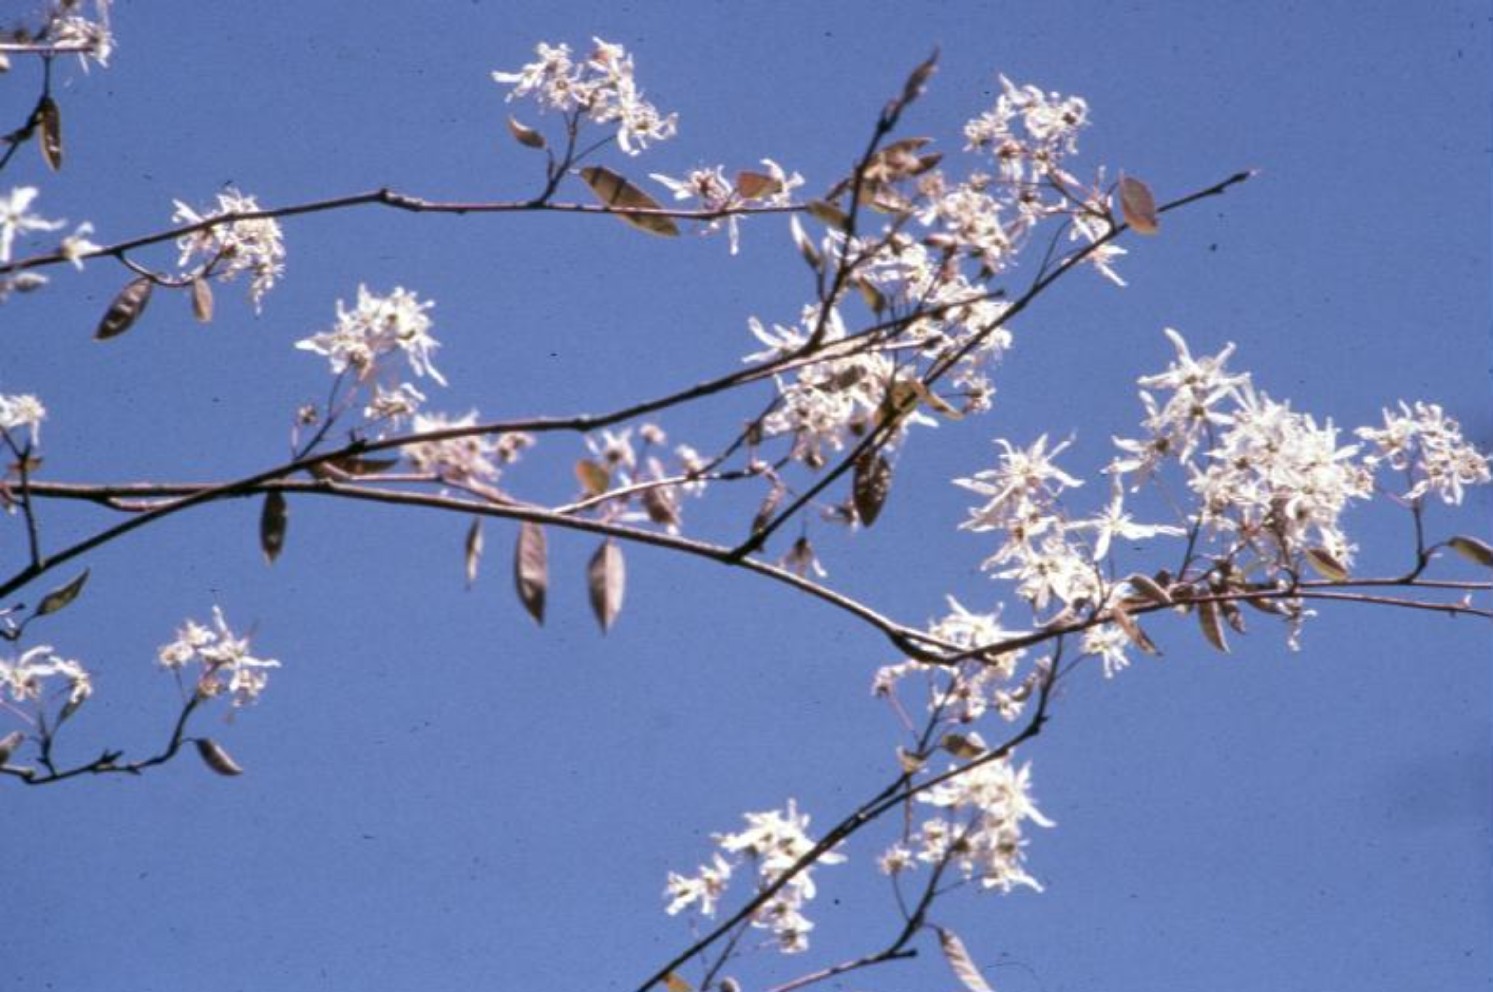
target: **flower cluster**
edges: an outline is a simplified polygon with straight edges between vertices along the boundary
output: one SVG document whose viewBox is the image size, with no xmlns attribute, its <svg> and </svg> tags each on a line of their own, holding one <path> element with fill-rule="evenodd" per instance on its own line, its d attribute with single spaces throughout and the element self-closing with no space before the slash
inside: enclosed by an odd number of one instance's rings
<svg viewBox="0 0 1493 992">
<path fill-rule="evenodd" d="M 756 864 L 759 890 L 772 886 L 814 849 L 815 843 L 807 833 L 809 816 L 798 812 L 795 801 L 790 798 L 785 809 L 746 814 L 747 827 L 736 834 L 717 834 L 714 838 L 721 852 L 714 855 L 711 864 L 702 866 L 694 877 L 669 873 L 665 894 L 670 901 L 666 910 L 671 916 L 691 906 L 700 914 L 712 917 L 733 873 L 733 862 L 723 855 L 744 856 Z M 796 953 L 805 950 L 814 925 L 803 912 L 816 893 L 811 868 L 805 867 L 789 878 L 753 916 L 753 925 L 771 931 L 782 953 Z M 845 857 L 829 849 L 820 853 L 813 865 L 841 863 Z"/>
<path fill-rule="evenodd" d="M 634 79 L 633 61 L 622 46 L 596 38 L 593 53 L 580 63 L 574 62 L 569 45 L 540 43 L 536 48 L 537 59 L 516 72 L 495 71 L 491 75 L 495 82 L 513 87 L 507 99 L 533 96 L 543 108 L 555 109 L 564 113 L 579 112 L 597 124 L 617 123 L 617 143 L 626 154 L 635 155 L 647 146 L 648 142 L 666 140 L 676 132 L 677 115 L 663 115 L 650 103 L 643 99 Z"/>
<path fill-rule="evenodd" d="M 109 0 L 93 0 L 94 11 L 91 17 L 81 12 L 84 5 L 83 0 L 58 0 L 43 36 L 55 49 L 77 52 L 86 72 L 90 58 L 105 68 L 112 53 L 114 41 L 109 22 Z"/>
<path fill-rule="evenodd" d="M 198 698 L 207 699 L 227 693 L 232 695 L 234 707 L 239 707 L 255 702 L 268 683 L 268 669 L 280 667 L 278 660 L 257 658 L 251 655 L 248 637 L 237 636 L 228 626 L 220 608 L 214 607 L 212 627 L 188 619 L 178 630 L 176 639 L 160 648 L 158 658 L 162 667 L 179 673 L 195 663 L 200 669 L 196 675 L 194 692 Z"/>
<path fill-rule="evenodd" d="M 963 726 L 980 720 L 992 707 L 1005 721 L 1018 719 L 1033 688 L 1031 678 L 1012 684 L 1025 651 L 1018 649 L 1009 651 L 985 651 L 953 664 L 932 664 L 912 659 L 880 668 L 873 679 L 872 690 L 874 695 L 892 700 L 902 680 L 917 673 L 927 680 L 927 710 L 940 719 Z M 950 595 L 950 612 L 929 626 L 927 633 L 939 643 L 961 652 L 996 645 L 1023 632 L 1003 629 L 998 612 L 980 614 L 971 612 Z"/>
<path fill-rule="evenodd" d="M 912 837 L 891 847 L 880 859 L 881 870 L 893 875 L 915 868 L 918 863 L 939 864 L 952 861 L 968 879 L 978 879 L 982 889 L 997 888 L 1006 893 L 1021 885 L 1041 892 L 1042 885 L 1025 870 L 1022 822 L 1029 821 L 1045 828 L 1055 825 L 1037 809 L 1030 796 L 1030 764 L 1015 769 L 1007 756 L 988 760 L 943 781 L 918 795 L 919 801 L 948 812 L 925 819 Z M 978 746 L 978 735 L 970 735 L 974 746 Z"/>
<path fill-rule="evenodd" d="M 76 708 L 92 694 L 93 688 L 89 673 L 79 662 L 59 657 L 50 645 L 40 645 L 26 651 L 13 661 L 0 658 L 0 688 L 5 691 L 13 702 L 36 702 L 45 695 L 45 685 L 50 678 L 65 681 L 68 699 L 66 704 L 69 709 Z"/>
<path fill-rule="evenodd" d="M 429 473 L 450 484 L 471 488 L 491 488 L 498 480 L 502 466 L 516 461 L 522 451 L 533 443 L 533 438 L 526 433 L 514 432 L 495 435 L 483 434 L 470 434 L 434 440 L 424 440 L 404 445 L 400 449 L 420 472 Z M 477 422 L 475 411 L 458 418 L 437 414 L 415 414 L 411 429 L 416 435 L 476 426 Z"/>
<path fill-rule="evenodd" d="M 1447 504 L 1461 504 L 1466 485 L 1488 484 L 1490 477 L 1490 459 L 1464 440 L 1459 423 L 1445 414 L 1439 405 L 1417 402 L 1412 406 L 1401 401 L 1398 414 L 1383 410 L 1384 427 L 1379 429 L 1366 427 L 1358 429 L 1357 435 L 1374 446 L 1378 451 L 1365 457 L 1364 462 L 1370 468 L 1385 465 L 1406 475 L 1411 485 L 1403 495 L 1406 500 L 1418 500 L 1430 493 L 1435 493 Z"/>
<path fill-rule="evenodd" d="M 431 355 L 439 345 L 430 332 L 432 323 L 426 312 L 435 304 L 420 301 L 414 293 L 397 286 L 388 296 L 375 295 L 360 283 L 356 306 L 350 309 L 340 299 L 337 304 L 337 319 L 334 328 L 297 342 L 296 347 L 327 357 L 334 375 L 350 371 L 360 383 L 371 379 L 380 368 L 381 361 L 387 356 L 402 355 L 416 375 L 429 377 L 445 386 L 445 380 L 432 364 Z M 405 400 L 413 399 L 419 395 L 406 393 Z"/>
<path fill-rule="evenodd" d="M 192 231 L 177 240 L 180 253 L 179 266 L 200 265 L 203 275 L 216 275 L 220 281 L 227 282 L 246 272 L 250 274 L 250 297 L 257 311 L 261 306 L 263 297 L 283 272 L 285 253 L 280 226 L 272 217 L 246 219 L 239 215 L 259 212 L 260 208 L 254 197 L 229 189 L 217 195 L 217 207 L 202 215 L 179 199 L 175 201 L 174 223 L 196 225 L 222 217 L 239 218 Z"/>
</svg>

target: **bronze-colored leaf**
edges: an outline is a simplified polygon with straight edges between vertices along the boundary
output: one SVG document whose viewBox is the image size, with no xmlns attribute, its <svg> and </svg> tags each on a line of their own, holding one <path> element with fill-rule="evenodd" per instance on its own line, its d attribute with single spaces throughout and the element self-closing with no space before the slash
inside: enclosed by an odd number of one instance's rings
<svg viewBox="0 0 1493 992">
<path fill-rule="evenodd" d="M 1158 605 L 1172 605 L 1172 597 L 1165 588 L 1152 578 L 1140 573 L 1133 573 L 1124 580 L 1134 591 L 1146 599 Z"/>
<path fill-rule="evenodd" d="M 581 170 L 581 175 L 601 203 L 615 211 L 618 218 L 643 231 L 664 236 L 676 236 L 681 232 L 672 218 L 664 215 L 631 213 L 637 210 L 662 210 L 663 206 L 646 193 L 615 172 L 600 166 L 591 166 Z"/>
<path fill-rule="evenodd" d="M 587 459 L 578 460 L 574 469 L 577 479 L 580 483 L 584 494 L 589 497 L 599 495 L 606 492 L 610 487 L 610 480 L 609 473 L 606 467 L 595 461 Z"/>
<path fill-rule="evenodd" d="M 814 200 L 805 205 L 809 213 L 817 219 L 834 229 L 843 231 L 848 227 L 849 217 L 841 208 L 834 204 L 823 200 Z"/>
<path fill-rule="evenodd" d="M 625 564 L 620 546 L 612 538 L 606 538 L 592 557 L 588 567 L 588 592 L 593 611 L 604 633 L 609 630 L 620 611 L 625 591 L 626 577 Z"/>
<path fill-rule="evenodd" d="M 943 735 L 939 743 L 940 747 L 953 756 L 962 760 L 972 760 L 981 756 L 986 753 L 988 749 L 977 734 L 964 735 L 959 733 L 951 732 Z"/>
<path fill-rule="evenodd" d="M 78 597 L 89 577 L 90 571 L 86 569 L 64 585 L 49 592 L 44 596 L 36 610 L 36 615 L 41 616 L 55 613 L 66 607 Z"/>
<path fill-rule="evenodd" d="M 199 275 L 191 281 L 191 300 L 194 317 L 199 323 L 210 323 L 213 317 L 214 303 L 214 297 L 209 281 Z"/>
<path fill-rule="evenodd" d="M 751 530 L 754 534 L 766 527 L 784 498 L 786 491 L 780 484 L 775 484 L 760 506 L 752 524 Z"/>
<path fill-rule="evenodd" d="M 852 495 L 857 516 L 863 525 L 869 527 L 873 525 L 881 512 L 888 494 L 893 470 L 880 452 L 868 451 L 855 461 Z"/>
<path fill-rule="evenodd" d="M 539 524 L 527 521 L 520 524 L 514 562 L 514 571 L 516 590 L 522 604 L 526 610 L 539 624 L 543 625 L 548 579 L 547 550 L 545 533 Z"/>
<path fill-rule="evenodd" d="M 1330 581 L 1339 582 L 1346 581 L 1349 576 L 1347 569 L 1338 559 L 1325 549 L 1315 547 L 1307 549 L 1305 553 L 1305 558 L 1315 571 Z"/>
<path fill-rule="evenodd" d="M 907 775 L 914 775 L 923 768 L 926 763 L 926 758 L 917 754 L 908 751 L 899 745 L 896 750 L 897 761 L 903 773 Z"/>
<path fill-rule="evenodd" d="M 1154 643 L 1129 613 L 1121 606 L 1117 604 L 1111 608 L 1110 618 L 1126 635 L 1134 645 L 1147 655 L 1159 655 L 1160 651 Z"/>
<path fill-rule="evenodd" d="M 670 971 L 664 977 L 664 983 L 666 992 L 693 992 L 693 988 L 690 983 L 677 974 L 676 972 Z"/>
<path fill-rule="evenodd" d="M 1493 568 L 1493 547 L 1482 541 L 1471 537 L 1458 535 L 1451 538 L 1447 541 L 1448 546 L 1462 556 L 1475 563 L 1484 567 Z"/>
<path fill-rule="evenodd" d="M 1241 635 L 1247 634 L 1247 630 L 1242 611 L 1236 602 L 1231 600 L 1220 600 L 1218 605 L 1223 618 L 1231 629 Z"/>
<path fill-rule="evenodd" d="M 519 144 L 532 149 L 544 149 L 547 143 L 543 134 L 518 122 L 514 117 L 509 116 L 507 124 L 510 133 Z"/>
<path fill-rule="evenodd" d="M 61 132 L 60 111 L 57 105 L 50 96 L 44 96 L 37 106 L 37 118 L 40 129 L 40 150 L 47 165 L 54 172 L 60 170 L 63 157 L 63 145 Z"/>
<path fill-rule="evenodd" d="M 749 200 L 772 196 L 782 190 L 782 182 L 773 176 L 749 171 L 743 171 L 738 173 L 735 186 L 737 193 L 744 199 Z"/>
<path fill-rule="evenodd" d="M 106 340 L 122 334 L 129 330 L 143 313 L 148 305 L 154 284 L 150 278 L 142 276 L 129 282 L 113 300 L 94 334 L 95 340 Z"/>
<path fill-rule="evenodd" d="M 466 585 L 469 589 L 476 581 L 480 561 L 484 545 L 483 522 L 481 516 L 474 516 L 466 535 L 464 543 L 464 565 Z"/>
<path fill-rule="evenodd" d="M 273 565 L 283 549 L 288 525 L 288 506 L 284 493 L 276 489 L 267 493 L 262 508 L 259 526 L 260 545 L 267 562 Z"/>
<path fill-rule="evenodd" d="M 207 738 L 198 738 L 195 742 L 199 754 L 204 763 L 213 771 L 224 776 L 236 776 L 242 774 L 243 770 L 219 744 Z"/>
<path fill-rule="evenodd" d="M 1159 229 L 1159 219 L 1154 198 L 1148 186 L 1144 182 L 1125 175 L 1119 182 L 1119 189 L 1122 217 L 1132 230 L 1145 235 L 1155 235 Z"/>
<path fill-rule="evenodd" d="M 927 82 L 936 70 L 939 56 L 939 50 L 936 46 L 929 58 L 915 68 L 904 83 L 904 87 L 900 100 L 899 111 L 919 98 L 926 86 Z"/>
<path fill-rule="evenodd" d="M 797 215 L 792 215 L 790 219 L 790 230 L 794 241 L 801 255 L 810 268 L 817 274 L 822 272 L 823 260 L 821 253 L 804 231 Z"/>
<path fill-rule="evenodd" d="M 1228 653 L 1229 649 L 1224 634 L 1218 607 L 1216 601 L 1204 599 L 1197 602 L 1197 613 L 1201 630 L 1204 636 L 1213 647 L 1221 652 Z"/>
<path fill-rule="evenodd" d="M 677 527 L 680 522 L 677 498 L 673 486 L 658 486 L 644 490 L 641 501 L 649 520 L 653 523 L 672 528 Z"/>
<path fill-rule="evenodd" d="M 25 742 L 25 733 L 20 730 L 14 730 L 0 740 L 0 766 L 4 766 L 15 752 Z"/>
<path fill-rule="evenodd" d="M 870 310 L 879 318 L 887 308 L 887 301 L 885 296 L 875 284 L 866 279 L 857 278 L 853 280 L 853 284 Z"/>
<path fill-rule="evenodd" d="M 939 926 L 936 930 L 939 940 L 941 949 L 955 976 L 968 992 L 994 992 L 973 961 L 962 941 L 955 933 Z"/>
</svg>

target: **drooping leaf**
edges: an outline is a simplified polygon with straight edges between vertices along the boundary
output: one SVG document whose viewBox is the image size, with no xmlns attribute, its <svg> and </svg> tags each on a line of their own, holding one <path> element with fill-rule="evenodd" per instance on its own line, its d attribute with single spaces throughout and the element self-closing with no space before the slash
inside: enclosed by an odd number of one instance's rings
<svg viewBox="0 0 1493 992">
<path fill-rule="evenodd" d="M 288 506 L 284 493 L 276 489 L 266 494 L 261 513 L 259 527 L 260 546 L 267 562 L 273 565 L 283 549 L 288 525 Z"/>
<path fill-rule="evenodd" d="M 1116 604 L 1111 609 L 1110 618 L 1126 635 L 1135 646 L 1146 654 L 1159 656 L 1160 652 L 1155 644 L 1135 620 L 1122 606 Z"/>
<path fill-rule="evenodd" d="M 742 171 L 737 174 L 735 188 L 741 197 L 748 200 L 761 198 L 774 195 L 782 190 L 782 182 L 773 176 L 749 171 Z"/>
<path fill-rule="evenodd" d="M 680 519 L 675 491 L 672 487 L 652 487 L 642 493 L 641 501 L 649 520 L 653 523 L 671 528 L 679 526 Z"/>
<path fill-rule="evenodd" d="M 616 217 L 641 230 L 664 236 L 676 236 L 680 233 L 677 225 L 671 217 L 660 215 L 623 212 L 637 210 L 662 210 L 663 206 L 646 193 L 615 172 L 600 166 L 590 166 L 581 170 L 581 176 L 602 204 L 617 211 Z"/>
<path fill-rule="evenodd" d="M 626 577 L 625 564 L 620 546 L 612 538 L 606 538 L 591 558 L 588 568 L 588 594 L 593 611 L 604 633 L 608 632 L 620 611 L 625 591 Z"/>
<path fill-rule="evenodd" d="M 607 491 L 610 487 L 610 480 L 609 473 L 606 467 L 595 461 L 588 459 L 580 459 L 575 466 L 575 474 L 582 487 L 584 494 L 589 497 L 599 495 Z"/>
<path fill-rule="evenodd" d="M 213 317 L 214 303 L 213 293 L 210 284 L 205 278 L 198 276 L 191 281 L 191 298 L 193 313 L 196 320 L 201 323 L 210 323 Z"/>
<path fill-rule="evenodd" d="M 516 590 L 522 604 L 526 610 L 539 624 L 543 625 L 548 579 L 548 571 L 546 538 L 542 527 L 536 523 L 525 521 L 520 524 L 514 559 L 514 571 Z"/>
<path fill-rule="evenodd" d="M 243 770 L 220 745 L 208 738 L 198 738 L 195 742 L 199 755 L 205 764 L 213 771 L 224 776 L 236 776 L 242 774 Z"/>
<path fill-rule="evenodd" d="M 54 172 L 60 170 L 63 157 L 63 145 L 61 132 L 60 111 L 57 105 L 50 96 L 44 96 L 37 106 L 37 117 L 40 128 L 40 151 L 48 167 Z"/>
<path fill-rule="evenodd" d="M 802 226 L 797 215 L 790 216 L 790 230 L 795 244 L 806 263 L 816 274 L 822 272 L 823 262 L 822 256 L 818 249 L 808 237 Z"/>
<path fill-rule="evenodd" d="M 510 115 L 507 122 L 509 131 L 518 143 L 526 147 L 534 149 L 544 149 L 547 143 L 543 134 L 521 123 Z"/>
<path fill-rule="evenodd" d="M 879 516 L 888 494 L 892 475 L 891 467 L 879 451 L 869 451 L 855 461 L 852 494 L 857 517 L 865 527 L 871 527 Z"/>
<path fill-rule="evenodd" d="M 1120 178 L 1119 189 L 1121 210 L 1123 219 L 1138 234 L 1153 235 L 1159 232 L 1159 219 L 1154 198 L 1148 186 L 1143 182 L 1128 176 Z"/>
<path fill-rule="evenodd" d="M 86 569 L 64 585 L 47 593 L 42 599 L 36 611 L 36 616 L 42 616 L 58 612 L 74 601 L 81 592 L 89 577 L 90 571 Z"/>
<path fill-rule="evenodd" d="M 14 730 L 0 740 L 0 766 L 5 765 L 13 754 L 25 742 L 25 733 L 20 730 Z"/>
<path fill-rule="evenodd" d="M 751 529 L 754 534 L 766 527 L 784 498 L 786 491 L 780 484 L 776 484 L 764 499 L 754 518 Z"/>
<path fill-rule="evenodd" d="M 941 949 L 955 976 L 968 992 L 994 992 L 993 988 L 985 979 L 973 961 L 961 939 L 953 932 L 939 926 L 936 930 L 939 940 Z"/>
<path fill-rule="evenodd" d="M 475 583 L 484 544 L 483 523 L 481 516 L 475 516 L 468 529 L 464 543 L 464 565 L 466 585 L 469 589 Z"/>
<path fill-rule="evenodd" d="M 1337 582 L 1346 581 L 1349 576 L 1347 569 L 1338 559 L 1325 549 L 1316 547 L 1308 549 L 1305 553 L 1305 557 L 1310 565 L 1323 577 L 1331 581 Z"/>
<path fill-rule="evenodd" d="M 1471 561 L 1484 567 L 1493 568 L 1493 547 L 1482 541 L 1471 537 L 1458 535 L 1451 538 L 1447 541 L 1448 545 L 1459 554 Z"/>
<path fill-rule="evenodd" d="M 1223 630 L 1219 611 L 1216 601 L 1204 599 L 1197 602 L 1197 613 L 1201 630 L 1204 636 L 1213 647 L 1221 652 L 1228 653 L 1229 649 Z"/>
<path fill-rule="evenodd" d="M 94 334 L 95 340 L 106 340 L 120 335 L 128 331 L 143 313 L 148 305 L 154 284 L 150 278 L 142 276 L 129 282 L 113 300 Z"/>
<path fill-rule="evenodd" d="M 1242 612 L 1237 603 L 1231 600 L 1221 600 L 1218 604 L 1222 616 L 1230 628 L 1240 635 L 1246 634 L 1247 630 Z"/>
</svg>

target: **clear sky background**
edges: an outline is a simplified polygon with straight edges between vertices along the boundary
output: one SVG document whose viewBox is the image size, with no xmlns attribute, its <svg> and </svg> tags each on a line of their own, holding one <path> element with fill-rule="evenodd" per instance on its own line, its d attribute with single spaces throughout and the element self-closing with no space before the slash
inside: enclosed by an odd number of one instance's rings
<svg viewBox="0 0 1493 992">
<path fill-rule="evenodd" d="M 505 134 L 507 112 L 553 127 L 488 79 L 529 61 L 536 41 L 624 43 L 653 102 L 680 115 L 680 136 L 634 160 L 604 159 L 634 176 L 774 157 L 821 190 L 845 171 L 909 69 L 940 45 L 941 70 L 905 125 L 955 153 L 962 122 L 993 102 L 995 73 L 1088 98 L 1094 118 L 1077 169 L 1126 169 L 1167 199 L 1256 167 L 1250 184 L 1166 219 L 1162 237 L 1127 243 L 1126 290 L 1081 272 L 1020 320 L 992 415 L 916 438 L 877 528 L 852 541 L 823 533 L 831 582 L 910 623 L 941 614 L 946 592 L 983 609 L 1008 593 L 977 571 L 989 545 L 957 528 L 970 497 L 947 482 L 992 463 L 991 437 L 1075 436 L 1069 468 L 1090 475 L 1139 419 L 1133 380 L 1170 360 L 1162 326 L 1180 327 L 1200 353 L 1238 343 L 1237 361 L 1270 394 L 1351 429 L 1400 399 L 1442 401 L 1486 450 L 1493 442 L 1489 403 L 1490 15 L 1485 3 L 818 3 L 121 3 L 114 67 L 87 75 L 59 64 L 68 163 L 50 177 L 29 148 L 2 185 L 41 185 L 43 214 L 93 222 L 102 243 L 163 229 L 176 197 L 201 207 L 228 181 L 272 206 L 386 186 L 433 198 L 504 199 L 533 195 L 542 163 Z M 96 671 L 97 692 L 65 739 L 80 757 L 107 743 L 144 751 L 165 732 L 176 690 L 152 663 L 178 623 L 220 605 L 283 665 L 257 708 L 205 726 L 250 772 L 220 780 L 189 758 L 136 780 L 86 780 L 37 791 L 0 781 L 8 919 L 0 944 L 0 988 L 149 992 L 179 989 L 630 989 L 689 940 L 685 922 L 662 915 L 664 876 L 707 858 L 712 834 L 793 797 L 824 827 L 891 777 L 898 725 L 868 690 L 874 669 L 897 658 L 874 630 L 753 576 L 631 548 L 628 604 L 609 637 L 595 631 L 581 579 L 592 540 L 552 534 L 552 619 L 536 630 L 509 589 L 510 530 L 489 526 L 485 575 L 463 592 L 460 519 L 300 501 L 282 560 L 266 568 L 255 541 L 255 505 L 215 505 L 101 550 L 86 595 L 43 633 Z M 1348 606 L 1316 619 L 1297 654 L 1264 622 L 1222 657 L 1183 619 L 1151 625 L 1165 653 L 1105 682 L 1095 667 L 1068 681 L 1047 732 L 1023 752 L 1053 829 L 1034 833 L 1028 864 L 1047 892 L 949 897 L 936 908 L 1004 992 L 1183 990 L 1309 992 L 1490 988 L 1490 685 L 1487 624 Z M 599 217 L 416 217 L 368 209 L 287 221 L 288 271 L 256 319 L 238 286 L 220 288 L 216 322 L 198 327 L 184 301 L 160 293 L 138 329 L 105 347 L 89 337 L 124 272 L 98 262 L 0 310 L 0 389 L 44 398 L 46 474 L 55 479 L 231 478 L 282 459 L 291 412 L 326 389 L 325 364 L 290 345 L 331 324 L 336 300 L 401 284 L 434 301 L 442 409 L 497 417 L 607 410 L 729 369 L 755 347 L 746 317 L 790 321 L 811 290 L 780 219 L 752 219 L 734 259 L 721 238 L 658 240 Z M 759 954 L 739 971 L 750 989 L 879 945 L 898 920 L 874 861 L 888 834 L 875 831 L 820 874 L 813 950 L 797 962 Z M 538 498 L 568 496 L 579 440 L 552 436 L 506 482 Z M 1368 573 L 1403 570 L 1409 535 L 1400 517 L 1361 511 L 1348 519 Z M 941 991 L 955 984 L 930 941 L 921 956 L 829 987 Z M 662 421 L 674 441 L 717 445 L 758 397 Z M 1432 533 L 1488 532 L 1489 498 L 1478 493 L 1460 513 L 1432 510 Z M 34 68 L 20 63 L 0 83 L 4 127 L 34 99 Z M 740 514 L 687 517 L 710 535 L 740 533 Z M 0 545 L 9 572 L 22 547 L 13 520 Z M 94 518 L 58 515 L 58 542 Z"/>
</svg>

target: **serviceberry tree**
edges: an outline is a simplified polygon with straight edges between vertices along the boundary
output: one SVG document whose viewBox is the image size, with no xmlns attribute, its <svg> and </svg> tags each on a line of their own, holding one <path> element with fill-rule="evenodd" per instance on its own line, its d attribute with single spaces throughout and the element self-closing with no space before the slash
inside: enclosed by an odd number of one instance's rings
<svg viewBox="0 0 1493 992">
<path fill-rule="evenodd" d="M 1113 457 L 1093 478 L 1062 467 L 1070 429 L 1013 437 L 991 412 L 1001 376 L 1001 360 L 1059 283 L 1096 276 L 1124 287 L 1124 256 L 1165 231 L 1167 216 L 1236 191 L 1252 172 L 1203 178 L 1196 189 L 1164 199 L 1138 177 L 1077 164 L 1089 103 L 1000 76 L 997 96 L 955 135 L 916 135 L 916 104 L 938 69 L 936 52 L 895 85 L 843 175 L 809 178 L 773 158 L 665 175 L 639 163 L 681 123 L 648 99 L 621 44 L 540 42 L 531 63 L 490 77 L 509 104 L 508 135 L 533 158 L 512 199 L 445 201 L 390 188 L 276 205 L 229 185 L 208 199 L 175 199 L 158 230 L 117 237 L 52 217 L 42 185 L 0 185 L 0 299 L 7 308 L 44 307 L 64 267 L 118 270 L 123 284 L 92 330 L 101 350 L 131 347 L 166 299 L 181 298 L 200 323 L 240 320 L 223 290 L 240 289 L 257 315 L 296 259 L 287 224 L 365 206 L 500 225 L 508 215 L 580 215 L 593 224 L 627 223 L 643 238 L 718 233 L 734 256 L 747 238 L 800 255 L 807 289 L 796 314 L 746 316 L 745 356 L 728 350 L 716 375 L 606 411 L 493 419 L 443 406 L 439 393 L 460 371 L 440 366 L 433 301 L 412 288 L 360 285 L 299 339 L 310 402 L 290 411 L 290 449 L 248 474 L 204 481 L 72 481 L 51 471 L 43 425 L 67 414 L 17 382 L 0 382 L 0 440 L 5 450 L 0 700 L 11 727 L 0 740 L 0 774 L 17 786 L 146 773 L 190 750 L 222 776 L 243 772 L 206 714 L 256 705 L 283 665 L 297 665 L 292 640 L 268 617 L 263 635 L 281 659 L 263 658 L 233 615 L 233 597 L 162 635 L 155 662 L 180 689 L 157 748 L 125 740 L 94 753 L 69 747 L 69 733 L 95 710 L 94 664 L 67 651 L 69 606 L 111 591 L 89 571 L 90 555 L 120 540 L 147 545 L 158 523 L 236 500 L 257 501 L 260 548 L 269 565 L 298 540 L 290 509 L 311 500 L 433 511 L 461 520 L 466 583 L 476 583 L 493 536 L 511 539 L 513 592 L 535 622 L 547 620 L 553 535 L 576 531 L 592 542 L 585 591 L 603 632 L 625 611 L 629 549 L 641 545 L 718 564 L 723 586 L 749 571 L 881 633 L 896 660 L 867 668 L 867 682 L 895 719 L 894 733 L 866 745 L 889 756 L 886 783 L 847 811 L 814 812 L 798 798 L 745 816 L 661 880 L 666 914 L 688 918 L 692 928 L 636 987 L 741 989 L 737 969 L 764 947 L 788 956 L 772 987 L 785 992 L 938 948 L 966 989 L 989 988 L 971 951 L 934 911 L 954 890 L 1042 889 L 1027 852 L 1034 829 L 1054 827 L 1033 797 L 1033 765 L 1022 749 L 1059 714 L 1059 689 L 1072 679 L 1118 677 L 1137 659 L 1183 643 L 1223 653 L 1255 623 L 1293 649 L 1317 612 L 1350 606 L 1488 619 L 1487 582 L 1448 562 L 1493 568 L 1493 547 L 1448 519 L 1470 487 L 1490 481 L 1489 462 L 1444 409 L 1427 399 L 1392 403 L 1378 423 L 1345 429 L 1275 398 L 1235 362 L 1234 346 L 1198 355 L 1180 330 L 1164 329 L 1175 355 L 1165 369 L 1140 377 L 1136 422 L 1114 426 Z M 944 615 L 920 624 L 915 603 L 891 614 L 835 586 L 814 543 L 839 528 L 870 549 L 884 507 L 945 481 L 903 477 L 905 452 L 933 441 L 934 430 L 995 433 L 992 457 L 953 480 L 972 500 L 963 528 L 994 591 L 978 605 L 949 597 Z M 107 1 L 58 0 L 32 23 L 9 27 L 0 46 L 13 92 L 34 68 L 39 90 L 0 148 L 0 172 L 32 149 L 53 172 L 65 166 L 63 114 L 52 82 L 75 62 L 102 69 L 114 54 Z M 850 959 L 814 962 L 815 895 L 822 867 L 884 872 L 902 925 Z M 1399 571 L 1361 574 L 1350 512 L 1370 501 L 1399 508 L 1411 538 Z M 758 410 L 726 437 L 695 432 L 691 411 L 724 395 L 748 395 Z M 61 506 L 92 508 L 86 526 L 54 527 Z M 875 838 L 879 857 L 850 857 L 845 843 L 863 833 Z"/>
</svg>

